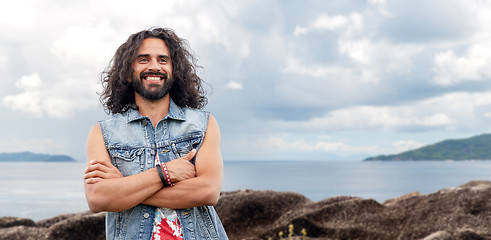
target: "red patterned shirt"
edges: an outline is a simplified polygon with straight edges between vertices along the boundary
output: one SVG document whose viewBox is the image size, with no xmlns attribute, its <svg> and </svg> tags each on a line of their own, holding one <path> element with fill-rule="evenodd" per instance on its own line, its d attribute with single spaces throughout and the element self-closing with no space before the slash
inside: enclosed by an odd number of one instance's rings
<svg viewBox="0 0 491 240">
<path fill-rule="evenodd" d="M 172 209 L 162 208 L 157 208 L 156 213 L 152 237 L 152 240 L 184 240 L 183 237 L 182 230 L 181 226 L 177 217 L 176 211 Z"/>
</svg>

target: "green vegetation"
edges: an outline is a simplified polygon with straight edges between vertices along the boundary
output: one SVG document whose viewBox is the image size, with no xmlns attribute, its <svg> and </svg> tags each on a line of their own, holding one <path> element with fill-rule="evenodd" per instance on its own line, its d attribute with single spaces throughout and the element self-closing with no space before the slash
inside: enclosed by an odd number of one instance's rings
<svg viewBox="0 0 491 240">
<path fill-rule="evenodd" d="M 75 161 L 72 157 L 65 155 L 58 155 L 40 154 L 29 152 L 22 152 L 18 153 L 0 153 L 0 162 L 75 162 Z"/>
<path fill-rule="evenodd" d="M 368 158 L 364 161 L 398 161 L 413 160 L 417 161 L 424 160 L 491 160 L 491 134 L 483 134 L 465 139 L 451 140 L 447 140 L 413 150 L 391 155 L 382 155 Z"/>
</svg>

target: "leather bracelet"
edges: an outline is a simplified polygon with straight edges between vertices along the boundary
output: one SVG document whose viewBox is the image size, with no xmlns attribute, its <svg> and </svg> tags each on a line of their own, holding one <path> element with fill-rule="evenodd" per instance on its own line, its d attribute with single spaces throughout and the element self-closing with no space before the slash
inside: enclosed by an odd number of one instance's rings
<svg viewBox="0 0 491 240">
<path fill-rule="evenodd" d="M 174 186 L 170 177 L 170 175 L 168 171 L 165 163 L 162 163 L 161 165 L 164 175 L 166 183 L 167 181 L 168 186 Z"/>
<path fill-rule="evenodd" d="M 157 163 L 156 167 L 159 175 L 164 187 L 169 186 L 169 184 L 168 184 L 165 176 L 159 163 L 158 165 Z"/>
</svg>

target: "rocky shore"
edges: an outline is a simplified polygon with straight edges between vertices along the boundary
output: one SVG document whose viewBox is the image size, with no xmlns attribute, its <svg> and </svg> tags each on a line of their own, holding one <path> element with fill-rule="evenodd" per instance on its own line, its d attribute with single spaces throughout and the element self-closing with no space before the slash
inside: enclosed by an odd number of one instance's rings
<svg viewBox="0 0 491 240">
<path fill-rule="evenodd" d="M 454 188 L 443 189 L 434 193 L 422 195 L 416 192 L 380 203 L 373 200 L 349 196 L 341 196 L 313 202 L 298 193 L 265 191 L 244 190 L 232 192 L 223 192 L 216 208 L 231 240 L 232 239 L 412 239 L 437 240 L 468 239 L 491 239 L 491 181 L 473 181 Z M 12 217 L 0 217 L 0 239 L 6 240 L 17 239 L 27 240 L 34 239 L 91 239 L 104 239 L 104 214 L 87 213 L 67 214 L 36 222 L 31 220 Z"/>
</svg>

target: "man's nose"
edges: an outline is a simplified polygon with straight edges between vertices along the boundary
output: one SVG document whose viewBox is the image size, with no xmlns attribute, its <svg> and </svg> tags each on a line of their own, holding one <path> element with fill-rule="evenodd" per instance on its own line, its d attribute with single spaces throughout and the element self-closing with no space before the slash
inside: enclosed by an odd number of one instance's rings
<svg viewBox="0 0 491 240">
<path fill-rule="evenodd" d="M 157 60 L 153 59 L 155 60 L 151 60 L 150 62 L 149 69 L 151 71 L 160 71 L 161 69 L 161 68 Z"/>
</svg>

